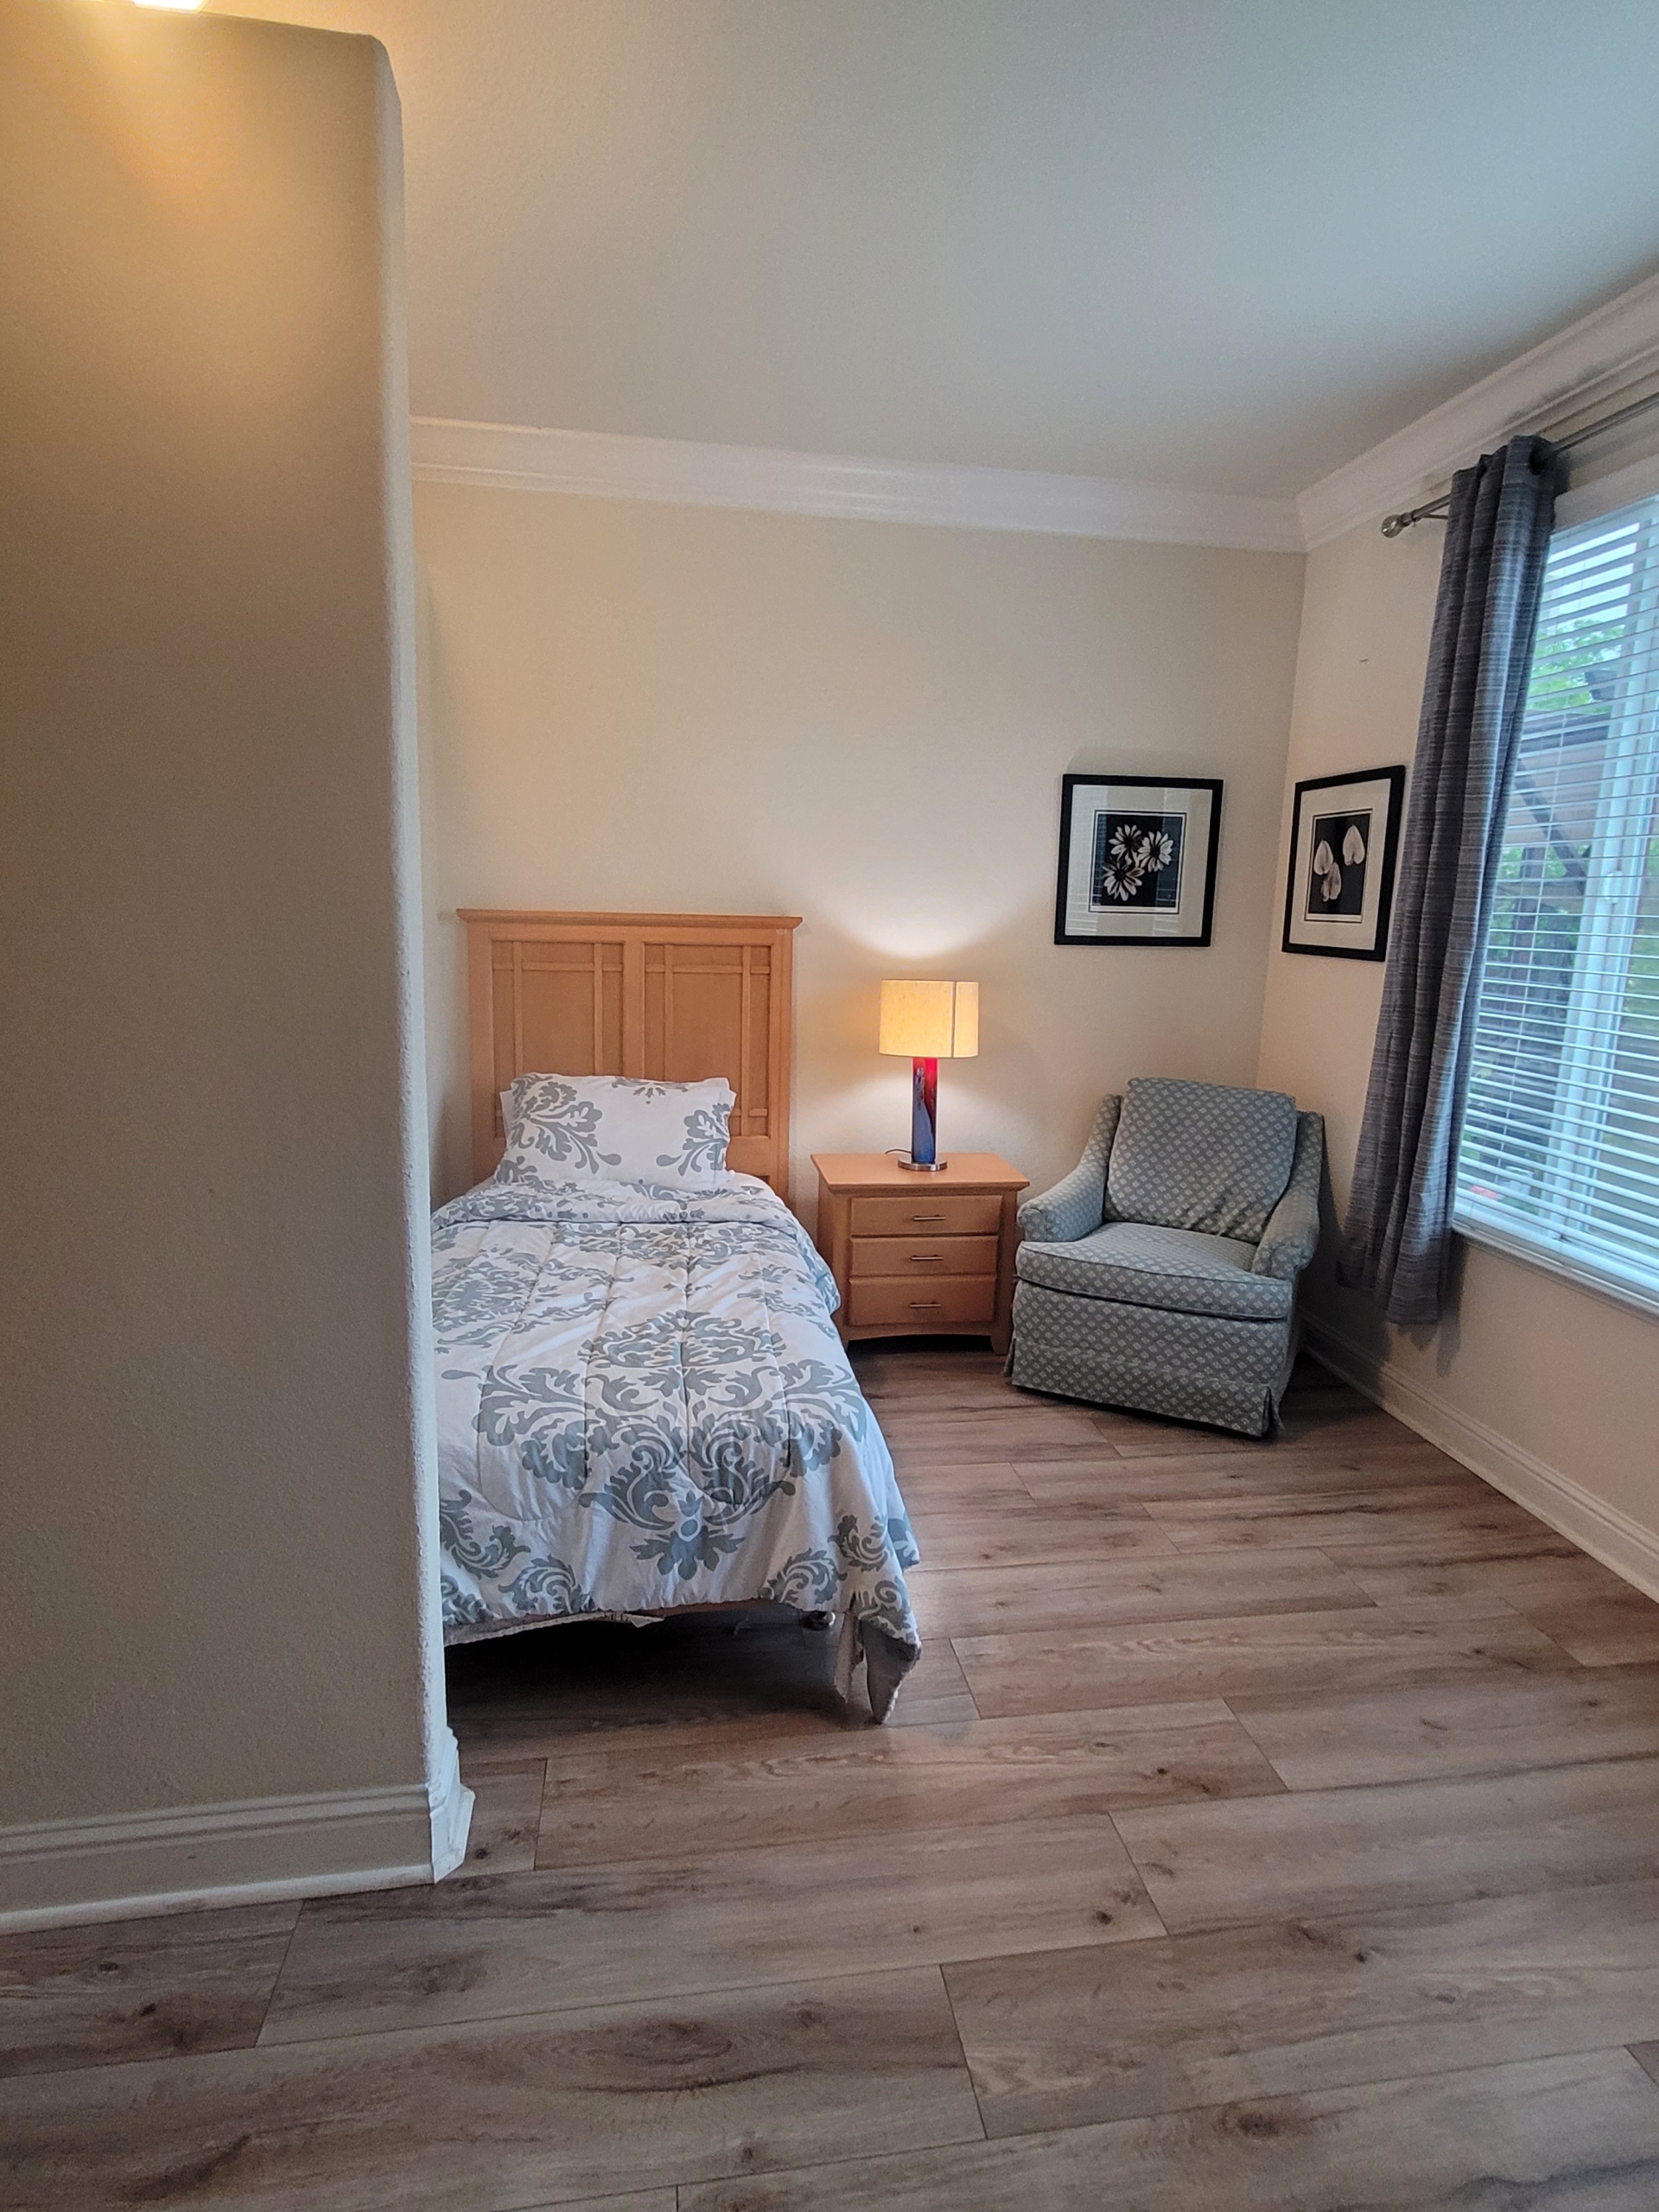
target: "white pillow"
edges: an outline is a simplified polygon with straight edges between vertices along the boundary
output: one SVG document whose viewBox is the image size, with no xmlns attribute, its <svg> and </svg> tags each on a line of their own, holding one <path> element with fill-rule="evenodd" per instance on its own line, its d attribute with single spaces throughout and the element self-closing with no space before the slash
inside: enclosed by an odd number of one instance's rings
<svg viewBox="0 0 1659 2212">
<path fill-rule="evenodd" d="M 538 1074 L 518 1076 L 505 1096 L 506 1149 L 500 1172 L 512 1180 L 552 1182 L 575 1180 L 645 1183 L 690 1190 L 715 1189 L 726 1168 L 729 1118 L 735 1095 L 723 1077 L 690 1084 L 656 1083 L 611 1077 L 578 1077 Z"/>
</svg>

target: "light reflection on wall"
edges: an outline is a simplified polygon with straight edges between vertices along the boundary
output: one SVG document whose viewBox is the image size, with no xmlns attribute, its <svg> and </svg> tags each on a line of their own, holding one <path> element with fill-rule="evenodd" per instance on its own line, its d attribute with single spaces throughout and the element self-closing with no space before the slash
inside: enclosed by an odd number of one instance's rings
<svg viewBox="0 0 1659 2212">
<path fill-rule="evenodd" d="M 948 962 L 950 972 L 973 973 L 964 961 L 972 951 L 996 937 L 1019 917 L 1029 889 L 1011 877 L 1002 887 L 983 871 L 963 868 L 957 881 L 936 866 L 906 880 L 901 870 L 893 870 L 885 880 L 850 882 L 845 853 L 825 851 L 823 868 L 815 868 L 805 855 L 791 855 L 799 895 L 819 925 L 829 923 L 880 963 L 884 961 L 921 976 L 933 963 Z"/>
</svg>

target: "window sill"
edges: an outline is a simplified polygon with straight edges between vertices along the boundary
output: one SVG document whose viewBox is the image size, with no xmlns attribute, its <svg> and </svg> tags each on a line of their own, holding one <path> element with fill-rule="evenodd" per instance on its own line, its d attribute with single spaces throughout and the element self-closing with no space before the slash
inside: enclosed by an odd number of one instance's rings
<svg viewBox="0 0 1659 2212">
<path fill-rule="evenodd" d="M 1659 1287 L 1652 1287 L 1613 1271 L 1563 1254 L 1556 1246 L 1529 1238 L 1509 1227 L 1459 1208 L 1453 1211 L 1452 1225 L 1454 1233 L 1469 1242 L 1498 1252 L 1651 1319 L 1659 1319 Z"/>
</svg>

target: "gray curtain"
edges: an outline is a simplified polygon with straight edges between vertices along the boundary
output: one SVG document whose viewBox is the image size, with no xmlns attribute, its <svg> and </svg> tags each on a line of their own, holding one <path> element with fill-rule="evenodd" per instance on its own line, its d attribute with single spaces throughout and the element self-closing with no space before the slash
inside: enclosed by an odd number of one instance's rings
<svg viewBox="0 0 1659 2212">
<path fill-rule="evenodd" d="M 1458 1119 L 1465 1083 L 1480 954 L 1491 908 L 1560 474 L 1559 455 L 1543 439 L 1523 435 L 1454 477 L 1379 1018 L 1338 1277 L 1369 1292 L 1395 1323 L 1430 1324 L 1440 1319 L 1448 1251 Z"/>
</svg>

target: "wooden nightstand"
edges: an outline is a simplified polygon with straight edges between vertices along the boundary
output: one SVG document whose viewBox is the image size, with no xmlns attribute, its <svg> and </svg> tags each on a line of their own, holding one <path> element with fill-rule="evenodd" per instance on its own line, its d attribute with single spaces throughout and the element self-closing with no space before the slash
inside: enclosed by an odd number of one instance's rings
<svg viewBox="0 0 1659 2212">
<path fill-rule="evenodd" d="M 956 1334 L 988 1337 L 997 1351 L 1007 1351 L 1010 1337 L 1017 1196 L 1029 1181 L 995 1154 L 953 1153 L 945 1169 L 927 1174 L 907 1171 L 886 1154 L 812 1154 L 819 1176 L 817 1247 L 831 1269 L 842 1298 L 836 1322 L 844 1341 L 906 1335 Z"/>
</svg>

